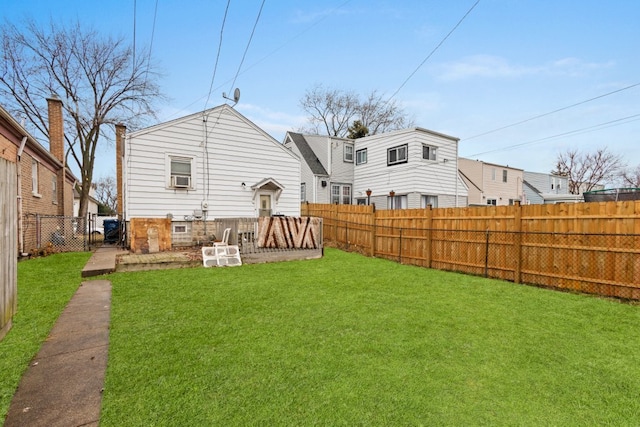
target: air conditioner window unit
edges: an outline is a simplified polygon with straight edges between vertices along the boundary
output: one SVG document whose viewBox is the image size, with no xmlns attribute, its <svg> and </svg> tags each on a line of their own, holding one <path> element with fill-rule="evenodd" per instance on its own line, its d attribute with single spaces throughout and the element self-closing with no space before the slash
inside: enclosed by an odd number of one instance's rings
<svg viewBox="0 0 640 427">
<path fill-rule="evenodd" d="M 171 183 L 172 187 L 179 188 L 189 188 L 191 185 L 191 177 L 189 176 L 172 175 L 171 178 Z"/>
</svg>

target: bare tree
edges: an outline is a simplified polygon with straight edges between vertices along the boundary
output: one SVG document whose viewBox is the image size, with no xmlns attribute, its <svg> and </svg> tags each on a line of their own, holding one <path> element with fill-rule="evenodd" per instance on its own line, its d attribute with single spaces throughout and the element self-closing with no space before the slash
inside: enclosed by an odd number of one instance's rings
<svg viewBox="0 0 640 427">
<path fill-rule="evenodd" d="M 590 191 L 597 185 L 611 183 L 619 174 L 621 169 L 624 168 L 624 164 L 620 156 L 609 152 L 607 148 L 602 148 L 590 153 L 581 152 L 577 150 L 570 150 L 558 154 L 556 168 L 552 173 L 568 177 L 569 192 L 572 194 L 579 194 L 583 192 Z"/>
<path fill-rule="evenodd" d="M 150 55 L 142 54 L 136 55 L 132 48 L 120 38 L 103 37 L 93 30 L 85 30 L 77 23 L 64 28 L 52 22 L 47 28 L 39 28 L 32 19 L 19 26 L 7 23 L 0 29 L 0 56 L 4 59 L 0 64 L 0 95 L 8 101 L 7 109 L 19 116 L 26 116 L 29 128 L 38 136 L 49 137 L 46 102 L 46 98 L 55 95 L 63 100 L 65 115 L 65 138 L 67 147 L 65 163 L 70 157 L 80 170 L 81 180 L 79 216 L 86 215 L 90 188 L 92 184 L 96 150 L 99 141 L 107 140 L 113 124 L 123 123 L 132 128 L 137 127 L 142 119 L 154 116 L 153 103 L 162 97 L 156 82 L 158 76 L 151 64 Z"/>
<path fill-rule="evenodd" d="M 110 211 L 110 215 L 116 213 L 117 205 L 117 193 L 116 182 L 115 178 L 111 176 L 109 176 L 98 179 L 95 185 L 96 193 L 96 199 L 106 208 Z"/>
<path fill-rule="evenodd" d="M 359 121 L 361 126 L 368 129 L 370 135 L 412 126 L 412 122 L 407 117 L 404 112 L 397 104 L 395 100 L 385 101 L 378 92 L 374 91 L 363 101 L 353 92 L 346 92 L 335 89 L 325 88 L 321 85 L 317 85 L 307 91 L 299 103 L 302 109 L 309 115 L 308 119 L 310 127 L 303 130 L 311 133 L 342 137 L 348 137 L 350 124 Z"/>
<path fill-rule="evenodd" d="M 623 187 L 627 187 L 640 188 L 640 164 L 634 169 L 623 169 L 620 173 L 619 178 Z"/>
</svg>

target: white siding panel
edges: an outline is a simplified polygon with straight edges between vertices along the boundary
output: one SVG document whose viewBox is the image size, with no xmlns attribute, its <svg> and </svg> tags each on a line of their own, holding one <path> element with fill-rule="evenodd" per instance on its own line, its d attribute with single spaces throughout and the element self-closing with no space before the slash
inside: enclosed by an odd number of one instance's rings
<svg viewBox="0 0 640 427">
<path fill-rule="evenodd" d="M 448 195 L 452 197 L 441 200 L 455 200 L 456 190 L 459 197 L 466 197 L 466 189 L 457 185 L 457 139 L 419 129 L 411 129 L 358 139 L 356 143 L 356 149 L 367 149 L 367 163 L 355 167 L 354 194 L 358 194 L 370 188 L 374 195 L 387 194 L 393 189 L 397 195 L 411 195 L 408 199 L 409 207 L 420 207 L 420 200 L 422 195 Z M 387 166 L 387 149 L 405 144 L 408 148 L 408 163 Z M 422 149 L 423 143 L 437 148 L 437 161 L 422 160 Z"/>
<path fill-rule="evenodd" d="M 132 134 L 125 150 L 125 167 L 127 171 L 127 217 L 164 217 L 170 213 L 176 218 L 187 216 L 200 209 L 202 200 L 210 203 L 208 217 L 257 216 L 257 203 L 252 186 L 267 178 L 272 178 L 285 188 L 274 206 L 274 211 L 289 215 L 299 215 L 300 203 L 300 181 L 301 167 L 299 158 L 294 154 L 237 113 L 224 106 L 216 108 L 207 118 L 205 133 L 202 115 L 195 115 Z M 166 154 L 174 154 L 196 158 L 195 169 L 191 171 L 194 190 L 166 189 L 167 172 L 165 165 Z"/>
</svg>

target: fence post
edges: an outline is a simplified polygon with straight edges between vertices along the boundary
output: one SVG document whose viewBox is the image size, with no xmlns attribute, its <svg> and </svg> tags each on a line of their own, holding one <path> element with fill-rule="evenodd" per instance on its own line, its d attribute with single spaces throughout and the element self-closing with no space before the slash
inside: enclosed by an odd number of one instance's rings
<svg viewBox="0 0 640 427">
<path fill-rule="evenodd" d="M 488 269 L 489 249 L 489 231 L 487 228 L 486 233 L 485 253 L 485 262 L 484 277 L 487 278 L 488 276 Z"/>
<path fill-rule="evenodd" d="M 375 257 L 376 253 L 377 235 L 377 220 L 375 212 L 375 205 L 371 206 L 371 214 L 370 212 L 372 225 L 371 236 L 371 257 Z"/>
<path fill-rule="evenodd" d="M 399 263 L 402 264 L 402 233 L 403 229 L 401 227 L 399 230 Z"/>
<path fill-rule="evenodd" d="M 348 221 L 345 221 L 345 239 L 346 249 L 349 249 L 350 246 L 349 237 Z"/>
<path fill-rule="evenodd" d="M 427 207 L 427 221 L 426 225 L 427 229 L 426 242 L 426 251 L 425 255 L 426 261 L 426 267 L 431 269 L 432 251 L 432 220 L 433 214 L 432 205 L 429 204 Z"/>
<path fill-rule="evenodd" d="M 514 245 L 515 259 L 514 283 L 521 283 L 522 253 L 522 211 L 522 207 L 519 201 L 515 201 L 515 215 L 514 219 L 515 233 Z"/>
</svg>

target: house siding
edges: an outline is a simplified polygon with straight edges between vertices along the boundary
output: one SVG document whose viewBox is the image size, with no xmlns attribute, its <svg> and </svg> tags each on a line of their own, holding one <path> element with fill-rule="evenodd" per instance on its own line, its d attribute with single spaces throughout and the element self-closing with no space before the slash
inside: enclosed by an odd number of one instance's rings
<svg viewBox="0 0 640 427">
<path fill-rule="evenodd" d="M 407 195 L 407 208 L 420 208 L 423 195 L 438 196 L 438 207 L 454 207 L 457 193 L 458 206 L 461 206 L 461 200 L 466 200 L 467 188 L 458 181 L 457 166 L 457 139 L 420 128 L 415 128 L 367 137 L 356 140 L 355 150 L 367 149 L 367 163 L 355 166 L 354 187 L 354 198 L 366 197 L 366 189 L 372 189 L 372 200 L 380 210 L 387 207 L 386 198 L 392 189 L 398 196 Z M 408 162 L 387 166 L 387 149 L 406 144 L 408 149 Z M 428 145 L 436 148 L 436 160 L 426 160 L 422 158 L 422 145 Z"/>
<path fill-rule="evenodd" d="M 209 203 L 208 218 L 253 217 L 258 215 L 258 202 L 251 187 L 266 178 L 273 178 L 284 187 L 279 199 L 273 202 L 273 213 L 297 216 L 300 211 L 300 161 L 296 155 L 227 106 L 220 106 L 207 112 L 193 115 L 144 130 L 129 135 L 124 161 L 126 194 L 126 218 L 142 217 L 161 218 L 170 215 L 177 220 L 182 220 L 200 210 L 203 200 Z M 168 172 L 165 167 L 166 156 L 170 154 L 195 158 L 195 166 L 191 171 L 193 190 L 167 189 Z"/>
<path fill-rule="evenodd" d="M 500 165 L 482 162 L 482 161 L 458 158 L 460 170 L 464 175 L 471 182 L 469 186 L 469 205 L 486 205 L 490 199 L 496 200 L 496 205 L 508 205 L 512 202 L 522 198 L 523 191 L 523 170 Z M 507 171 L 507 181 L 503 182 L 503 171 Z"/>
</svg>

